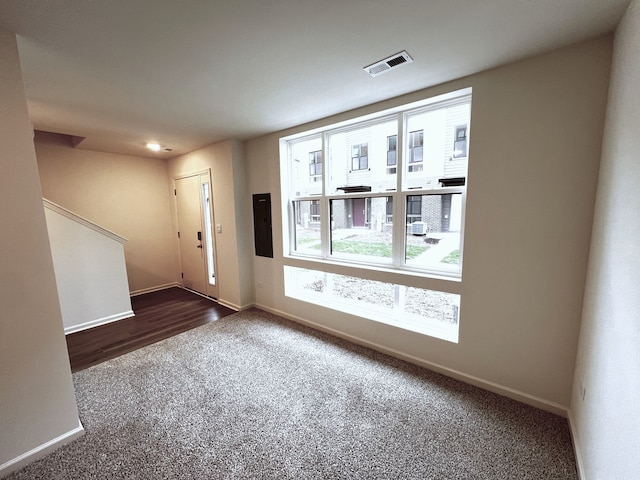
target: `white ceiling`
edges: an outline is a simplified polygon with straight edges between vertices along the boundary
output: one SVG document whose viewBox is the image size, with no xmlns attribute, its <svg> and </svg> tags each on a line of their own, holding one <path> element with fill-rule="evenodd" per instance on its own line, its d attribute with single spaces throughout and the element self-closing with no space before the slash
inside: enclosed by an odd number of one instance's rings
<svg viewBox="0 0 640 480">
<path fill-rule="evenodd" d="M 80 148 L 169 158 L 227 138 L 245 139 L 359 107 L 612 31 L 624 13 L 628 0 L 0 0 L 0 26 L 17 34 L 26 91 L 33 125 L 36 129 L 82 137 Z M 415 61 L 372 79 L 361 68 L 406 49 Z M 151 139 L 173 149 L 171 153 L 153 154 L 143 147 Z"/>
</svg>

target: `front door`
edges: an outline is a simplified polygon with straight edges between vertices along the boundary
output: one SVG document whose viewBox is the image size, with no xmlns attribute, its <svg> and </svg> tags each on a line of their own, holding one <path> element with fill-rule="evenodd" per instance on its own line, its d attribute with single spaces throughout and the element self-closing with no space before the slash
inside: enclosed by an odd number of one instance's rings
<svg viewBox="0 0 640 480">
<path fill-rule="evenodd" d="M 365 227 L 365 198 L 352 198 L 352 215 L 353 227 Z"/>
<path fill-rule="evenodd" d="M 178 224 L 178 232 L 181 262 L 182 283 L 184 287 L 214 298 L 218 298 L 218 290 L 215 272 L 215 254 L 212 224 L 212 215 L 209 173 L 196 175 L 175 179 L 175 193 Z"/>
</svg>

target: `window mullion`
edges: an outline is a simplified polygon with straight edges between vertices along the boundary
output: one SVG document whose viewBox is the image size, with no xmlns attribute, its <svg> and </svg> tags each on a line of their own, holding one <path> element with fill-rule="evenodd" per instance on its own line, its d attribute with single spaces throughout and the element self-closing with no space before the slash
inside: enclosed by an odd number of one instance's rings
<svg viewBox="0 0 640 480">
<path fill-rule="evenodd" d="M 288 168 L 286 170 L 286 176 L 281 175 L 281 179 L 286 179 L 286 183 L 288 192 L 287 195 L 286 210 L 289 220 L 288 224 L 289 226 L 287 238 L 289 244 L 285 246 L 286 250 L 289 254 L 295 251 L 296 233 L 296 213 L 294 204 L 295 194 L 293 177 L 293 173 L 290 167 L 292 160 L 292 147 L 290 143 L 287 143 L 286 156 L 286 163 Z M 280 148 L 282 152 L 282 140 Z M 283 161 L 281 157 L 281 164 Z"/>
<path fill-rule="evenodd" d="M 320 220 L 321 256 L 327 259 L 330 253 L 331 231 L 331 222 L 329 201 L 327 198 L 327 192 L 329 188 L 331 165 L 331 160 L 329 150 L 328 133 L 324 133 L 322 136 L 322 152 L 324 165 L 322 171 L 322 194 L 320 204 Z"/>
<path fill-rule="evenodd" d="M 405 128 L 406 122 L 404 114 L 399 113 L 397 117 L 398 126 L 397 131 L 396 176 L 396 190 L 393 196 L 393 223 L 392 246 L 392 265 L 399 267 L 404 264 L 405 250 L 405 228 L 404 215 L 406 207 L 402 190 L 405 160 L 404 156 L 405 148 Z"/>
</svg>

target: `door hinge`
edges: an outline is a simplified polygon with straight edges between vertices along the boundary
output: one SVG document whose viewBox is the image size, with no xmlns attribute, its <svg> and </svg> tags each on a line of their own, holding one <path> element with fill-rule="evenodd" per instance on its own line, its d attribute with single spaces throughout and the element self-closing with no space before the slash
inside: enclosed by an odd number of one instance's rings
<svg viewBox="0 0 640 480">
<path fill-rule="evenodd" d="M 180 238 L 180 232 L 179 231 L 177 232 L 178 238 Z"/>
<path fill-rule="evenodd" d="M 181 278 L 184 278 L 184 274 L 182 272 L 181 274 Z"/>
<path fill-rule="evenodd" d="M 174 195 L 177 195 L 177 191 L 178 190 L 174 189 Z"/>
</svg>

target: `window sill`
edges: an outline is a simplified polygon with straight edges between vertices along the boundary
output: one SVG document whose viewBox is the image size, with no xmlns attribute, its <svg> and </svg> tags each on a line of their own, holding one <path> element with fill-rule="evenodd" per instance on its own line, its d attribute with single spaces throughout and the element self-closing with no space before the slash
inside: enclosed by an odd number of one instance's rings
<svg viewBox="0 0 640 480">
<path fill-rule="evenodd" d="M 412 269 L 408 267 L 399 268 L 388 265 L 374 265 L 340 259 L 339 261 L 310 256 L 289 254 L 283 256 L 283 265 L 288 266 L 312 269 L 332 273 L 356 276 L 362 278 L 387 282 L 408 286 L 417 286 L 423 288 L 450 293 L 460 294 L 462 289 L 462 281 L 461 274 L 457 272 L 439 272 Z"/>
</svg>

